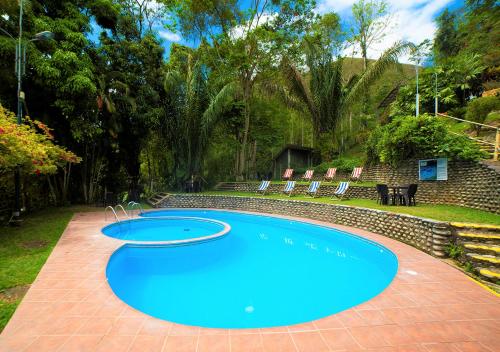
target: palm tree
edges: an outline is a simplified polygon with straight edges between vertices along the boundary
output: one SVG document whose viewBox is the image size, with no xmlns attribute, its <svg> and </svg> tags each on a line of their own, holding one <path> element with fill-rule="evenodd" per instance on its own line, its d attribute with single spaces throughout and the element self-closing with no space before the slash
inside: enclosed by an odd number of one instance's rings
<svg viewBox="0 0 500 352">
<path fill-rule="evenodd" d="M 309 72 L 304 74 L 286 58 L 282 62 L 282 69 L 288 90 L 280 95 L 289 96 L 301 101 L 312 122 L 314 134 L 314 140 L 317 141 L 321 133 L 333 130 L 355 101 L 360 98 L 373 83 L 382 76 L 389 67 L 398 64 L 398 57 L 414 47 L 412 43 L 398 42 L 384 52 L 379 59 L 370 65 L 362 74 L 353 76 L 346 82 L 343 77 L 343 58 L 334 59 L 331 53 L 318 46 L 306 41 L 306 64 Z"/>
<path fill-rule="evenodd" d="M 175 178 L 178 183 L 193 177 L 200 176 L 203 162 L 213 129 L 225 112 L 231 108 L 236 92 L 236 85 L 232 83 L 227 84 L 220 90 L 213 92 L 209 89 L 208 80 L 204 67 L 199 63 L 192 63 L 189 57 L 187 72 L 183 73 L 178 70 L 171 70 L 167 72 L 164 82 L 164 86 L 167 96 L 166 117 L 163 134 L 173 152 L 174 160 L 174 168 L 177 172 Z"/>
</svg>

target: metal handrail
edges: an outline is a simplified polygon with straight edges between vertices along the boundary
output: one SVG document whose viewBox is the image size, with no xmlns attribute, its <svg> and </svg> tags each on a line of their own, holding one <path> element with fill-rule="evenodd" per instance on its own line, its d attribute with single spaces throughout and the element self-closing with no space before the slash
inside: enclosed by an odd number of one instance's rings
<svg viewBox="0 0 500 352">
<path fill-rule="evenodd" d="M 115 206 L 115 210 L 117 208 L 121 208 L 126 217 L 130 218 L 130 217 L 124 208 L 121 204 L 119 204 Z"/>
<path fill-rule="evenodd" d="M 439 113 L 436 112 L 435 115 L 445 117 L 464 122 L 472 124 L 483 127 L 490 128 L 496 130 L 495 141 L 495 143 L 491 143 L 483 140 L 478 139 L 468 136 L 471 139 L 479 142 L 484 144 L 493 145 L 494 149 L 493 156 L 493 161 L 498 161 L 500 157 L 500 128 L 472 121 L 462 119 L 447 115 Z"/>
<path fill-rule="evenodd" d="M 136 203 L 132 205 L 132 211 L 134 206 L 138 206 L 138 207 L 140 211 L 141 214 L 142 212 L 143 214 L 144 210 L 141 204 L 136 202 L 134 202 Z"/>
<path fill-rule="evenodd" d="M 129 217 L 131 217 L 133 213 L 134 207 L 134 206 L 138 206 L 139 209 L 141 213 L 144 212 L 144 211 L 141 204 L 137 202 L 133 201 L 130 201 L 127 205 L 127 210 L 129 210 Z"/>
<path fill-rule="evenodd" d="M 495 143 L 489 142 L 481 139 L 475 138 L 471 136 L 465 135 L 468 138 L 482 144 L 486 144 L 488 145 L 495 146 Z M 450 133 L 456 135 L 460 136 L 464 136 L 464 134 L 461 134 L 456 132 L 450 131 Z"/>
<path fill-rule="evenodd" d="M 500 128 L 493 126 L 480 123 L 468 120 L 462 119 L 447 115 L 439 113 L 437 113 L 437 115 L 449 118 L 460 121 L 469 123 L 480 126 L 490 128 L 497 130 L 499 130 Z"/>
<path fill-rule="evenodd" d="M 115 210 L 112 206 L 107 206 L 104 211 L 105 221 L 107 221 L 107 210 L 110 209 L 111 209 L 111 210 L 115 216 L 116 219 L 119 223 L 120 221 L 120 220 Z"/>
</svg>

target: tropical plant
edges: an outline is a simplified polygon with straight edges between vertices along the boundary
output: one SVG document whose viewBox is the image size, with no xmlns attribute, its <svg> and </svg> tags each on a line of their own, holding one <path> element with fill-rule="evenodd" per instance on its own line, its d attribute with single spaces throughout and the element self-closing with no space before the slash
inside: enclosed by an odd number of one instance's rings
<svg viewBox="0 0 500 352">
<path fill-rule="evenodd" d="M 167 105 L 165 109 L 166 116 L 163 122 L 163 135 L 167 144 L 172 148 L 174 159 L 175 180 L 177 184 L 190 178 L 201 176 L 201 169 L 213 128 L 226 111 L 231 108 L 238 87 L 233 83 L 227 84 L 213 93 L 209 88 L 206 71 L 200 62 L 192 63 L 190 58 L 186 73 L 173 69 L 166 73 L 164 83 Z"/>
<path fill-rule="evenodd" d="M 466 92 L 473 90 L 472 93 L 477 93 L 472 89 L 480 87 L 480 80 L 477 79 L 485 69 L 487 67 L 482 63 L 480 55 L 476 54 L 462 54 L 454 58 L 451 63 L 448 74 L 453 80 L 456 86 L 462 93 L 463 100 L 465 103 Z"/>
<path fill-rule="evenodd" d="M 449 132 L 444 121 L 429 115 L 425 114 L 417 117 L 413 116 L 405 116 L 397 117 L 391 122 L 374 130 L 367 143 L 367 154 L 368 162 L 373 163 L 384 163 L 395 165 L 402 161 L 414 158 L 439 157 L 448 157 L 460 160 L 476 160 L 484 156 L 484 154 L 475 143 L 465 136 L 456 135 Z"/>
<path fill-rule="evenodd" d="M 314 130 L 314 138 L 316 142 L 319 138 L 321 133 L 334 130 L 341 118 L 345 115 L 356 100 L 390 67 L 398 64 L 398 57 L 414 46 L 405 42 L 398 42 L 384 52 L 379 59 L 369 66 L 362 74 L 353 76 L 345 82 L 343 75 L 343 59 L 340 57 L 335 60 L 331 53 L 326 51 L 310 42 L 305 42 L 306 63 L 309 70 L 307 74 L 303 73 L 292 63 L 286 57 L 282 62 L 282 68 L 289 93 L 283 95 L 289 95 L 302 102 L 311 119 Z"/>
</svg>

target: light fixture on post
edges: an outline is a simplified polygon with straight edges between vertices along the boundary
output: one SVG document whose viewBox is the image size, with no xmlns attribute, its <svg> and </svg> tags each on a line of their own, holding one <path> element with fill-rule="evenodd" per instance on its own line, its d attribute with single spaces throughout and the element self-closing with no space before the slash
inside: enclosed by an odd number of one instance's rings
<svg viewBox="0 0 500 352">
<path fill-rule="evenodd" d="M 5 30 L 0 28 L 1 32 L 7 35 L 12 39 L 17 41 L 16 47 L 15 64 L 15 72 L 17 80 L 17 124 L 22 125 L 23 108 L 23 104 L 26 96 L 22 90 L 22 77 L 25 73 L 26 53 L 26 46 L 23 42 L 22 34 L 23 10 L 23 0 L 19 0 L 19 33 L 17 39 Z M 18 220 L 21 211 L 20 190 L 20 167 L 17 165 L 14 176 L 15 186 L 15 199 L 14 210 L 12 214 L 11 222 Z M 28 41 L 46 41 L 54 38 L 54 33 L 47 31 L 39 32 L 31 39 Z M 8 20 L 10 16 L 2 16 L 3 20 Z"/>
</svg>

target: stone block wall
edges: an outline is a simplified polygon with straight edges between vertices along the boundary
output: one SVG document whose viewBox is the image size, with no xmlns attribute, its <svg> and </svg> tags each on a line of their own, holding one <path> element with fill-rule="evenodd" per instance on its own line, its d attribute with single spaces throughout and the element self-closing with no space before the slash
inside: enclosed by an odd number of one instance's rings
<svg viewBox="0 0 500 352">
<path fill-rule="evenodd" d="M 391 185 L 394 184 L 398 185 L 402 184 L 417 183 L 419 187 L 416 196 L 417 202 L 436 204 L 454 204 L 488 211 L 500 214 L 500 172 L 484 164 L 473 162 L 454 161 L 448 160 L 448 181 L 418 181 L 418 160 L 411 160 L 396 168 L 393 168 L 387 165 L 379 165 L 367 167 L 363 173 L 363 180 L 368 180 Z"/>
<path fill-rule="evenodd" d="M 404 242 L 437 257 L 446 257 L 444 250 L 452 234 L 452 227 L 447 223 L 400 214 L 376 210 L 340 205 L 307 202 L 291 200 L 269 199 L 254 197 L 244 197 L 220 195 L 172 195 L 162 202 L 161 207 L 182 208 L 209 208 L 251 211 L 307 218 L 363 229 Z"/>
<path fill-rule="evenodd" d="M 368 166 L 364 168 L 361 179 L 365 181 L 370 181 L 392 185 L 403 185 L 413 183 L 419 184 L 416 196 L 417 203 L 459 205 L 500 214 L 500 172 L 491 167 L 477 162 L 448 161 L 448 181 L 418 181 L 418 160 L 411 160 L 395 168 L 385 165 Z M 373 199 L 377 198 L 375 187 L 358 186 L 352 181 L 347 195 L 352 198 Z M 255 192 L 259 184 L 251 183 L 226 183 L 225 185 L 233 185 L 226 188 L 238 191 Z M 319 196 L 332 196 L 336 186 L 324 184 L 320 186 Z M 280 184 L 271 184 L 269 193 L 280 193 L 284 186 Z M 296 194 L 304 194 L 307 189 L 307 185 L 296 185 Z M 349 175 L 345 174 L 337 174 L 336 181 L 347 180 Z M 316 175 L 320 181 L 322 175 Z"/>
</svg>

